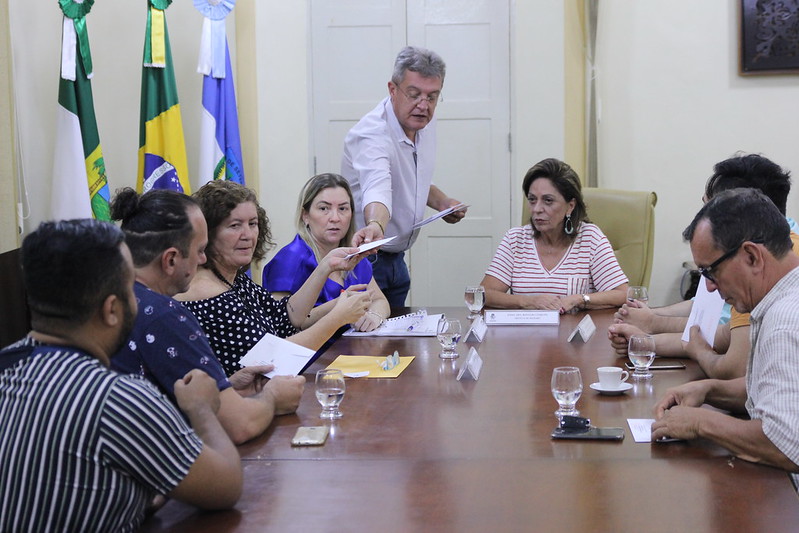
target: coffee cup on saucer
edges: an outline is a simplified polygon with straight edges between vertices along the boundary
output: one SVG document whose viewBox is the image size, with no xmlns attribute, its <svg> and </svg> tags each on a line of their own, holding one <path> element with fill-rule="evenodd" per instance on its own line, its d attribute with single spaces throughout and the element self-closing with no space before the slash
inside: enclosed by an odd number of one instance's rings
<svg viewBox="0 0 799 533">
<path fill-rule="evenodd" d="M 621 388 L 622 383 L 626 382 L 629 377 L 629 372 L 626 371 L 619 367 L 611 367 L 607 366 L 597 368 L 597 374 L 599 379 L 599 383 L 602 389 L 612 390 Z"/>
<path fill-rule="evenodd" d="M 599 367 L 597 370 L 599 381 L 590 385 L 591 388 L 603 394 L 614 395 L 620 394 L 633 387 L 625 381 L 630 377 L 630 373 L 619 367 Z"/>
</svg>

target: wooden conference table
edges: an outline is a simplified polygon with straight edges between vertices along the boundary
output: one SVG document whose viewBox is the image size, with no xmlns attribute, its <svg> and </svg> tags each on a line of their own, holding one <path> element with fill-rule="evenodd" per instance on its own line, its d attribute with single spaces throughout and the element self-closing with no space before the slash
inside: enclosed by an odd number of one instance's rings
<svg viewBox="0 0 799 533">
<path fill-rule="evenodd" d="M 491 326 L 483 342 L 475 346 L 485 362 L 478 381 L 455 381 L 456 373 L 470 345 L 459 344 L 460 360 L 441 361 L 436 338 L 341 338 L 307 372 L 308 383 L 297 414 L 279 417 L 267 433 L 240 447 L 245 477 L 244 493 L 235 510 L 206 514 L 173 500 L 145 523 L 142 531 L 199 532 L 254 531 L 393 532 L 420 531 L 693 532 L 799 532 L 799 500 L 786 472 L 733 458 L 727 451 L 706 441 L 661 444 L 635 443 L 625 420 L 629 418 L 652 418 L 652 407 L 667 388 L 693 379 L 701 373 L 690 360 L 685 370 L 662 370 L 621 396 L 602 396 L 590 389 L 598 366 L 624 364 L 613 352 L 604 333 L 613 316 L 609 310 L 590 313 L 598 329 L 588 343 L 565 341 L 584 313 L 562 317 L 560 326 Z M 361 355 L 388 354 L 394 351 L 417 357 L 398 379 L 349 379 L 341 408 L 345 417 L 331 425 L 331 435 L 323 447 L 292 448 L 289 441 L 299 426 L 320 425 L 320 407 L 314 396 L 313 375 L 340 354 Z M 566 364 L 580 367 L 585 388 L 577 408 L 596 425 L 625 427 L 623 442 L 551 440 L 556 404 L 550 392 L 551 369 Z M 429 309 L 430 313 L 443 311 L 466 322 L 464 309 Z"/>
</svg>

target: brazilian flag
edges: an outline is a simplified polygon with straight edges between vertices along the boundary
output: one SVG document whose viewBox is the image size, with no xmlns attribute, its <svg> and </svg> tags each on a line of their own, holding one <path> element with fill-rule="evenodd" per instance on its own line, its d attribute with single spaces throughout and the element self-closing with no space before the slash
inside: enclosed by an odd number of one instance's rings
<svg viewBox="0 0 799 533">
<path fill-rule="evenodd" d="M 184 136 L 164 9 L 168 7 L 172 0 L 149 0 L 142 78 L 137 187 L 138 192 L 146 192 L 151 189 L 170 189 L 191 194 Z"/>
</svg>

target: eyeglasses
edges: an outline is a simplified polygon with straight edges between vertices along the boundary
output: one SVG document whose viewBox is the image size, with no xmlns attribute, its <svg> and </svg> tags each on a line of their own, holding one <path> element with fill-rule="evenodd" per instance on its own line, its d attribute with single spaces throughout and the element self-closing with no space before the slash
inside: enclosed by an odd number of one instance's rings
<svg viewBox="0 0 799 533">
<path fill-rule="evenodd" d="M 745 241 L 727 252 L 720 257 L 708 266 L 698 268 L 699 273 L 710 281 L 714 283 L 716 282 L 713 272 L 718 266 L 726 260 L 734 256 L 745 243 L 748 242 L 759 243 L 759 241 Z"/>
<path fill-rule="evenodd" d="M 399 85 L 395 85 L 400 92 L 414 105 L 418 105 L 422 100 L 426 100 L 430 106 L 435 106 L 438 102 L 441 97 L 441 93 L 430 94 L 426 97 L 422 97 L 422 93 L 412 93 L 410 94 L 404 91 Z"/>
</svg>

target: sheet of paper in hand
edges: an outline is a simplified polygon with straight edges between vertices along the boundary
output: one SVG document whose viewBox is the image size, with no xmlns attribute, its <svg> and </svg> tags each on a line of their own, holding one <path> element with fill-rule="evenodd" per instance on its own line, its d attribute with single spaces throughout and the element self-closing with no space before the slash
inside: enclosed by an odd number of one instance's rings
<svg viewBox="0 0 799 533">
<path fill-rule="evenodd" d="M 247 354 L 238 361 L 242 367 L 271 364 L 275 366 L 274 370 L 264 375 L 270 378 L 276 375 L 298 375 L 303 368 L 314 355 L 315 351 L 309 349 L 271 334 L 267 334 L 257 342 Z"/>
</svg>

